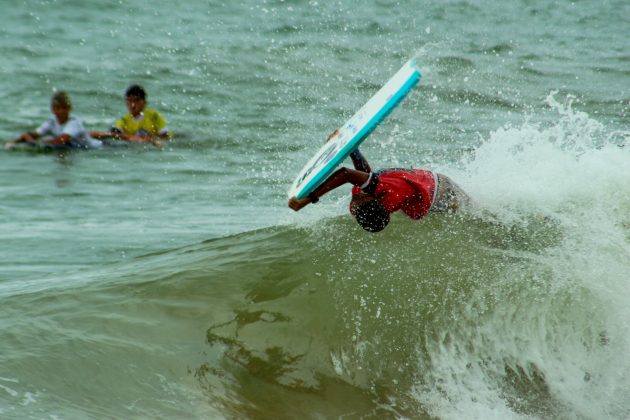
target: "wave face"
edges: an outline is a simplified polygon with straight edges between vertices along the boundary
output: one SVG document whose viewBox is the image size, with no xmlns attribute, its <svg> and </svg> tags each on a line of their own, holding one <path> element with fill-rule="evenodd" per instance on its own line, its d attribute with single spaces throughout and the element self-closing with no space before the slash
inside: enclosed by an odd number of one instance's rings
<svg viewBox="0 0 630 420">
<path fill-rule="evenodd" d="M 347 216 L 324 218 L 309 226 L 271 229 L 229 239 L 244 254 L 223 256 L 218 274 L 236 295 L 218 297 L 221 302 L 234 302 L 207 328 L 206 339 L 214 357 L 198 367 L 195 374 L 213 396 L 218 385 L 226 391 L 218 403 L 237 412 L 248 406 L 253 417 L 280 415 L 289 406 L 287 418 L 316 412 L 326 417 L 352 413 L 377 417 L 506 418 L 532 417 L 625 418 L 630 412 L 626 397 L 630 390 L 628 352 L 628 257 L 630 253 L 630 211 L 628 149 L 617 143 L 600 123 L 573 109 L 571 99 L 561 104 L 551 95 L 546 101 L 557 118 L 549 123 L 525 123 L 495 131 L 469 158 L 448 169 L 476 199 L 477 210 L 461 215 L 432 215 L 420 223 L 399 217 L 381 234 L 367 235 Z"/>
</svg>

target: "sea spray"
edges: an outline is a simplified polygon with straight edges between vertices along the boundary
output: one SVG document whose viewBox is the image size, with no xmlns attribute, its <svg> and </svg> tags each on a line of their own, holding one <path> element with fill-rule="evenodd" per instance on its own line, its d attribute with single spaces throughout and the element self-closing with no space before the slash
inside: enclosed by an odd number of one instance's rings
<svg viewBox="0 0 630 420">
<path fill-rule="evenodd" d="M 546 123 L 535 123 L 532 116 L 519 127 L 507 126 L 493 132 L 466 163 L 458 177 L 491 219 L 507 226 L 519 225 L 531 231 L 531 220 L 545 221 L 558 227 L 558 242 L 541 253 L 517 256 L 509 247 L 505 251 L 502 270 L 486 278 L 458 312 L 463 316 L 459 322 L 444 326 L 418 357 L 426 362 L 413 392 L 434 416 L 446 417 L 503 418 L 509 411 L 514 415 L 549 417 L 571 414 L 588 418 L 619 418 L 628 416 L 630 409 L 625 403 L 629 388 L 624 378 L 630 371 L 630 364 L 621 356 L 630 350 L 627 301 L 630 291 L 628 287 L 630 247 L 628 240 L 628 223 L 630 171 L 628 150 L 608 141 L 610 137 L 606 127 L 583 112 L 575 111 L 570 98 L 562 105 L 550 94 L 546 102 L 558 118 Z M 488 311 L 484 295 L 492 295 L 494 304 Z"/>
</svg>

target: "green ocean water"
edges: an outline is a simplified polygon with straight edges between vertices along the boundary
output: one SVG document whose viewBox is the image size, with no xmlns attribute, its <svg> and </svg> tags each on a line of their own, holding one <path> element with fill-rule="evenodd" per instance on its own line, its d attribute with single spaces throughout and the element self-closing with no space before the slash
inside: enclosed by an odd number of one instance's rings
<svg viewBox="0 0 630 420">
<path fill-rule="evenodd" d="M 214 1 L 0 1 L 0 140 L 8 140 L 50 118 L 49 99 L 54 90 L 66 90 L 88 130 L 105 130 L 125 112 L 124 91 L 132 82 L 146 86 L 149 104 L 164 114 L 176 138 L 165 147 L 117 147 L 67 153 L 0 150 L 0 419 L 157 418 L 380 418 L 543 418 L 620 419 L 630 417 L 629 309 L 630 247 L 629 137 L 630 85 L 629 2 L 459 1 L 432 2 Z M 415 223 L 398 216 L 381 235 L 365 234 L 347 214 L 348 190 L 342 188 L 296 214 L 286 207 L 286 192 L 295 175 L 321 144 L 412 56 L 422 73 L 421 83 L 361 147 L 373 167 L 408 166 L 434 169 L 453 177 L 478 203 L 475 212 L 458 216 L 432 216 Z"/>
</svg>

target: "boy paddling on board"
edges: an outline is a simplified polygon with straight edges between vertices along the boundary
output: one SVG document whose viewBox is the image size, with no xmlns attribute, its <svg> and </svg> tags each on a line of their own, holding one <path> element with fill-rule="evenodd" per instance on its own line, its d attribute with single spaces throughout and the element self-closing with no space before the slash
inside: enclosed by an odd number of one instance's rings
<svg viewBox="0 0 630 420">
<path fill-rule="evenodd" d="M 131 142 L 151 143 L 159 147 L 162 145 L 162 141 L 170 140 L 171 134 L 167 127 L 166 121 L 162 114 L 154 109 L 146 108 L 147 100 L 147 95 L 145 90 L 142 86 L 133 84 L 129 87 L 125 94 L 126 105 L 129 112 L 117 121 L 109 132 L 100 132 L 94 131 L 90 133 L 91 137 L 102 139 L 112 138 L 125 140 Z"/>
<path fill-rule="evenodd" d="M 384 229 L 390 221 L 390 214 L 400 210 L 414 220 L 421 219 L 430 212 L 451 212 L 456 211 L 470 203 L 470 199 L 466 193 L 447 176 L 429 170 L 389 168 L 373 172 L 367 161 L 357 148 L 351 155 L 355 170 L 343 167 L 337 170 L 312 192 L 308 196 L 298 200 L 294 195 L 288 202 L 289 207 L 296 211 L 311 203 L 316 203 L 321 196 L 338 187 L 347 183 L 353 184 L 350 212 L 364 229 L 370 232 L 378 232 Z"/>
<path fill-rule="evenodd" d="M 43 146 L 51 148 L 79 148 L 88 149 L 101 147 L 102 143 L 98 140 L 91 138 L 85 128 L 81 119 L 75 116 L 71 115 L 72 105 L 69 97 L 67 93 L 63 91 L 58 91 L 52 95 L 51 102 L 51 111 L 54 117 L 41 124 L 36 130 L 23 133 L 16 139 L 5 144 L 5 149 L 11 149 L 15 147 L 19 144 L 23 144 L 35 146 Z"/>
</svg>

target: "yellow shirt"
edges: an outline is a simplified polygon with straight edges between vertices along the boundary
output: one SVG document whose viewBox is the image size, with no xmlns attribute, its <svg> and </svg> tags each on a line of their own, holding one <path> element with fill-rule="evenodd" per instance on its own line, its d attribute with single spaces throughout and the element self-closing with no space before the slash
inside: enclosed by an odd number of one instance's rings
<svg viewBox="0 0 630 420">
<path fill-rule="evenodd" d="M 128 113 L 116 122 L 115 126 L 125 133 L 132 135 L 144 133 L 156 138 L 159 134 L 168 133 L 165 119 L 158 111 L 151 109 L 144 109 L 139 118 L 140 119 L 136 119 L 129 113 Z"/>
</svg>

